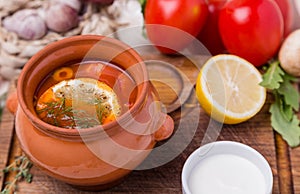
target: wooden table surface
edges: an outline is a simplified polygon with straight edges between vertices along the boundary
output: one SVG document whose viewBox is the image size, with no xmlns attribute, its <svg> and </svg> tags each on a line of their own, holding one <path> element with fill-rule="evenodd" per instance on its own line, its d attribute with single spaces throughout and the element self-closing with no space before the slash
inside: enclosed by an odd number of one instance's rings
<svg viewBox="0 0 300 194">
<path fill-rule="evenodd" d="M 220 134 L 212 128 L 207 130 L 208 125 L 219 127 L 220 124 L 210 119 L 199 106 L 192 91 L 183 107 L 169 113 L 175 121 L 175 129 L 181 128 L 174 147 L 180 146 L 189 135 L 193 135 L 192 140 L 178 156 L 171 161 L 159 167 L 147 170 L 135 170 L 119 185 L 109 190 L 103 191 L 103 193 L 181 193 L 181 173 L 183 165 L 189 155 L 203 143 L 205 135 L 205 141 L 209 141 L 222 140 L 227 140 L 240 142 L 248 145 L 260 152 L 268 161 L 272 169 L 274 180 L 273 189 L 273 193 L 292 194 L 300 193 L 300 147 L 291 149 L 279 135 L 275 133 L 270 125 L 270 120 L 269 107 L 273 97 L 269 94 L 266 103 L 261 111 L 253 118 L 243 123 L 235 125 L 223 125 Z M 22 154 L 19 144 L 14 132 L 14 117 L 5 109 L 2 116 L 2 120 L 0 126 L 0 170 L 13 161 L 14 157 Z M 34 176 L 31 184 L 23 182 L 19 183 L 18 193 L 90 193 L 78 190 L 68 185 L 58 181 L 44 174 L 34 166 L 31 171 Z M 170 58 L 161 56 L 157 58 L 170 63 L 187 75 L 193 83 L 197 70 L 193 69 L 189 60 L 178 57 L 176 58 Z M 4 183 L 10 180 L 11 176 L 0 176 L 0 189 L 4 188 Z M 166 104 L 171 102 L 170 96 L 161 92 L 161 98 Z M 145 59 L 153 59 L 158 57 L 149 56 Z M 192 129 L 195 122 L 197 125 L 195 130 Z M 16 90 L 13 86 L 10 90 Z"/>
</svg>

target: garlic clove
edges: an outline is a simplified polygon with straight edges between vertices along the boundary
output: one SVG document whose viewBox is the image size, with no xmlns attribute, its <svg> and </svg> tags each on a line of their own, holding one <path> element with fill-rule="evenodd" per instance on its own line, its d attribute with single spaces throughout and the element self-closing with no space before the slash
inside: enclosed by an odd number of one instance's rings
<svg viewBox="0 0 300 194">
<path fill-rule="evenodd" d="M 3 22 L 3 26 L 6 30 L 11 31 L 15 31 L 16 26 L 14 24 L 14 18 L 11 16 L 7 17 L 3 20 L 2 24 Z"/>
<path fill-rule="evenodd" d="M 60 4 L 51 5 L 47 10 L 46 13 L 46 23 L 48 28 L 56 32 L 65 32 L 75 27 L 79 24 L 79 17 L 76 10 L 72 8 L 65 4 L 60 3 Z"/>
<path fill-rule="evenodd" d="M 79 0 L 52 0 L 51 3 L 52 5 L 59 4 L 64 4 L 76 10 L 78 14 L 79 10 L 80 12 L 81 6 L 81 1 Z"/>
<path fill-rule="evenodd" d="M 39 15 L 37 11 L 38 10 L 30 9 L 24 9 L 16 12 L 11 16 L 6 17 L 3 21 L 3 27 L 10 31 L 14 32 L 21 38 L 29 40 L 39 39 L 45 35 L 47 31 L 47 29 L 44 20 Z"/>
<path fill-rule="evenodd" d="M 25 22 L 23 22 L 18 31 L 18 35 L 22 38 L 26 39 L 31 40 L 39 39 L 45 35 L 47 31 L 46 26 L 44 20 L 41 19 L 43 18 L 36 16 L 31 16 L 27 18 Z"/>
</svg>

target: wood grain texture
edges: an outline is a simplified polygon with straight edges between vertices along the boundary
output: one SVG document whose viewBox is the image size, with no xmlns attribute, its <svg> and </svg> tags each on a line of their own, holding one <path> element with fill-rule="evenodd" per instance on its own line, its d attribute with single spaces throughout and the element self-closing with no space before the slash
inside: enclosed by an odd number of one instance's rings
<svg viewBox="0 0 300 194">
<path fill-rule="evenodd" d="M 3 114 L 1 119 L 0 130 L 0 169 L 4 169 L 7 165 L 9 162 L 9 158 L 11 147 L 11 143 L 13 138 L 14 126 L 14 116 L 5 108 L 4 107 Z M 5 182 L 4 175 L 1 170 L 0 175 L 0 190 L 2 190 L 2 186 L 3 188 Z M 12 85 L 9 91 L 10 93 L 15 91 L 15 87 L 12 83 Z"/>
<path fill-rule="evenodd" d="M 286 193 L 293 194 L 294 192 L 293 184 L 293 180 L 290 154 L 288 145 L 287 144 L 278 133 L 275 133 L 275 135 L 277 155 L 278 172 L 280 176 L 279 177 L 279 184 L 280 190 L 282 193 Z"/>
<path fill-rule="evenodd" d="M 293 185 L 294 193 L 296 194 L 300 193 L 300 147 L 296 147 L 298 148 L 293 148 L 290 153 L 291 160 L 291 164 L 293 180 Z"/>
<path fill-rule="evenodd" d="M 181 193 L 181 172 L 185 161 L 192 152 L 203 144 L 218 140 L 237 141 L 248 145 L 252 147 L 262 154 L 268 161 L 272 169 L 274 180 L 273 189 L 273 193 L 285 193 L 281 184 L 292 184 L 292 179 L 283 179 L 281 171 L 282 165 L 278 165 L 277 160 L 276 148 L 274 133 L 270 125 L 270 116 L 268 111 L 270 104 L 270 96 L 268 97 L 267 102 L 261 111 L 253 118 L 243 123 L 234 125 L 222 125 L 210 119 L 199 106 L 194 93 L 192 93 L 185 105 L 179 108 L 170 114 L 175 121 L 175 135 L 171 136 L 172 141 L 159 142 L 157 146 L 168 144 L 168 149 L 164 150 L 166 153 L 179 152 L 179 154 L 173 159 L 161 166 L 146 170 L 136 170 L 127 176 L 122 183 L 111 189 L 105 191 L 100 193 L 172 193 Z M 91 193 L 77 190 L 71 186 L 58 181 L 46 175 L 34 166 L 31 171 L 34 176 L 33 181 L 30 185 L 24 182 L 19 183 L 19 193 Z M 197 74 L 198 73 L 191 61 L 179 57 L 151 56 L 147 56 L 146 59 L 157 59 L 166 61 L 172 64 L 190 76 L 191 82 L 194 82 Z M 293 173 L 295 193 L 300 193 L 300 149 L 293 149 L 291 155 L 292 155 Z M 12 160 L 14 155 L 18 153 L 19 147 L 18 142 L 15 138 L 11 148 L 5 144 L 0 144 L 0 155 L 1 161 L 11 150 L 10 160 Z M 7 125 L 13 126 L 13 121 L 12 117 L 9 113 L 5 112 L 3 116 L 7 118 L 2 121 Z M 151 162 L 151 159 L 147 159 L 144 163 Z M 279 146 L 283 142 L 276 142 Z M 0 134 L 4 133 L 1 127 Z M 289 150 L 284 149 L 283 153 Z M 10 135 L 6 141 L 9 141 Z"/>
</svg>

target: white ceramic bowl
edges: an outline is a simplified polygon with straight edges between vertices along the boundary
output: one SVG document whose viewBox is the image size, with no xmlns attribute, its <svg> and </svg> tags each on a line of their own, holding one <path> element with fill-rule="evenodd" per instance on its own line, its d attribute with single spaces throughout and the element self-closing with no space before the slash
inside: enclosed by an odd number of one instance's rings
<svg viewBox="0 0 300 194">
<path fill-rule="evenodd" d="M 202 183 L 205 187 L 211 186 L 215 193 L 219 184 L 215 184 L 223 181 L 218 180 L 225 177 L 225 181 L 228 182 L 226 178 L 233 177 L 238 174 L 240 175 L 238 182 L 243 181 L 244 186 L 252 189 L 258 186 L 252 181 L 245 183 L 245 180 L 254 174 L 253 179 L 257 179 L 257 176 L 264 180 L 261 186 L 264 188 L 264 194 L 271 194 L 273 185 L 273 177 L 271 168 L 265 158 L 258 152 L 252 148 L 241 143 L 229 141 L 219 141 L 210 143 L 200 147 L 190 155 L 184 165 L 182 173 L 182 190 L 184 194 L 203 194 L 201 193 L 192 192 L 193 188 L 195 188 L 195 177 L 199 179 L 196 184 L 200 187 L 201 185 L 201 175 L 205 183 Z M 202 165 L 202 172 L 196 169 L 200 169 L 198 165 Z M 224 161 L 219 160 L 224 156 L 226 155 Z M 222 192 L 220 193 L 225 193 L 224 189 L 219 188 Z M 214 168 L 212 169 L 208 169 L 209 166 Z M 210 194 L 206 189 L 206 194 Z M 252 168 L 245 169 L 245 167 L 250 167 Z M 214 181 L 209 183 L 210 179 Z M 235 182 L 229 181 L 230 184 Z M 223 176 L 225 172 L 227 175 Z M 242 163 L 245 163 L 244 167 Z M 232 172 L 232 168 L 235 172 Z M 222 172 L 223 174 L 217 174 Z M 200 190 L 203 190 L 203 186 Z M 229 167 L 227 168 L 227 163 Z M 213 176 L 215 177 L 208 177 Z"/>
</svg>

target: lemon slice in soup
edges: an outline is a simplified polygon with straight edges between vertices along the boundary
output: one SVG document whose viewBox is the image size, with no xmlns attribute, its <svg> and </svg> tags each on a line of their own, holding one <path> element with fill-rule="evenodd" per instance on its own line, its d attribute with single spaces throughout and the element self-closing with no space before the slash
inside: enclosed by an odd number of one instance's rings
<svg viewBox="0 0 300 194">
<path fill-rule="evenodd" d="M 53 125 L 66 128 L 88 128 L 107 123 L 116 119 L 121 113 L 121 108 L 117 96 L 113 90 L 106 84 L 97 80 L 89 78 L 75 78 L 77 79 L 64 80 L 46 90 L 38 99 L 36 107 L 36 111 L 39 117 L 46 122 Z"/>
</svg>

